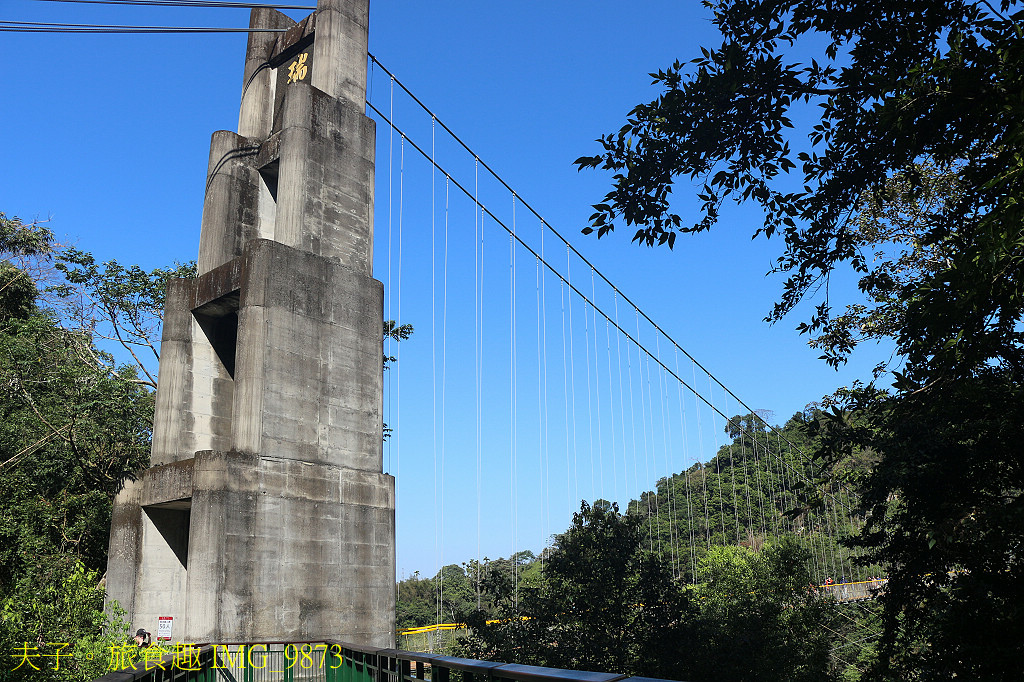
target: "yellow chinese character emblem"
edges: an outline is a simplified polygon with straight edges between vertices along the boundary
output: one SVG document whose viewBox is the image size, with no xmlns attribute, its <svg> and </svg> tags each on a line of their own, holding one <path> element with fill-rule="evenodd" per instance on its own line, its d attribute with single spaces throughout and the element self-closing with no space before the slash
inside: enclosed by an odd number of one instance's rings
<svg viewBox="0 0 1024 682">
<path fill-rule="evenodd" d="M 288 70 L 287 84 L 304 80 L 308 72 L 308 67 L 306 63 L 308 57 L 308 53 L 302 53 L 298 58 L 289 65 Z"/>
</svg>

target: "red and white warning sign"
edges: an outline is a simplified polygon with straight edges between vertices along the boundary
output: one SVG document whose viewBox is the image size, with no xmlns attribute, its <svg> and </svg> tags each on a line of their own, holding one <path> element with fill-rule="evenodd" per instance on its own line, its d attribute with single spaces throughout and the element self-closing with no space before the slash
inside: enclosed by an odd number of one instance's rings
<svg viewBox="0 0 1024 682">
<path fill-rule="evenodd" d="M 158 627 L 157 640 L 171 640 L 172 635 L 173 617 L 169 616 L 162 616 L 158 618 Z"/>
</svg>

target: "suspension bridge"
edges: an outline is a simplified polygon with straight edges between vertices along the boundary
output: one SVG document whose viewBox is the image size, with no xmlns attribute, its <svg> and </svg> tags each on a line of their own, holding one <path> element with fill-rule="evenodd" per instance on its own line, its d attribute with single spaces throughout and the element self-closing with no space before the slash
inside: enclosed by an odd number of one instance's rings
<svg viewBox="0 0 1024 682">
<path fill-rule="evenodd" d="M 645 521 L 648 549 L 667 558 L 678 580 L 696 583 L 700 558 L 714 545 L 759 546 L 774 537 L 792 535 L 807 548 L 818 588 L 843 602 L 870 598 L 884 586 L 841 542 L 863 524 L 852 491 L 823 473 L 791 429 L 774 424 L 742 400 L 582 253 L 570 240 L 405 85 L 393 69 L 365 50 L 366 3 L 322 0 L 317 12 L 297 22 L 263 7 L 252 14 L 238 134 L 217 132 L 212 146 L 197 283 L 174 284 L 169 294 L 154 441 L 154 468 L 117 500 L 111 544 L 111 587 L 140 619 L 181 607 L 195 651 L 195 669 L 171 665 L 171 678 L 150 669 L 110 674 L 113 679 L 271 679 L 270 672 L 330 680 L 447 680 L 452 670 L 471 678 L 621 680 L 621 675 L 545 670 L 377 647 L 392 638 L 394 565 L 395 507 L 400 539 L 406 531 L 434 537 L 433 565 L 546 549 L 585 499 L 614 501 Z M 204 601 L 224 604 L 228 596 L 237 610 L 199 617 Z M 393 492 L 405 469 L 415 478 L 412 495 Z M 240 568 L 210 570 L 208 556 L 236 561 Z M 421 633 L 451 631 L 439 608 L 436 622 Z M 324 638 L 335 621 L 346 641 Z M 383 368 L 375 342 L 384 326 Z M 281 642 L 266 636 L 277 628 L 291 636 Z M 387 424 L 366 430 L 365 417 Z"/>
<path fill-rule="evenodd" d="M 647 518 L 651 547 L 669 555 L 679 575 L 695 579 L 694 568 L 702 549 L 714 544 L 756 544 L 759 539 L 788 533 L 804 539 L 813 556 L 817 581 L 860 585 L 874 571 L 860 566 L 838 540 L 860 527 L 852 493 L 840 483 L 823 483 L 816 464 L 791 435 L 759 416 L 595 266 L 372 54 L 368 65 L 379 86 L 367 105 L 380 130 L 378 197 L 378 242 L 386 251 L 385 318 L 414 324 L 413 340 L 385 339 L 385 354 L 397 360 L 385 375 L 385 420 L 394 430 L 384 449 L 390 468 L 401 479 L 402 457 L 428 458 L 433 466 L 432 518 L 416 527 L 435 531 L 438 569 L 452 557 L 445 540 L 477 538 L 474 559 L 495 552 L 494 529 L 503 529 L 507 557 L 525 548 L 540 550 L 568 524 L 581 499 L 617 501 Z M 467 490 L 475 491 L 475 516 L 467 512 Z M 479 549 L 483 536 L 489 536 L 487 551 Z"/>
</svg>

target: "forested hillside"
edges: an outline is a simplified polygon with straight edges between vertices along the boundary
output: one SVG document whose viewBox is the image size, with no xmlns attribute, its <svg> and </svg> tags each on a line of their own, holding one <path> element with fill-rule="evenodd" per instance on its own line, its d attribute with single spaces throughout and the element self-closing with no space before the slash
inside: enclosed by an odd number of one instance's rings
<svg viewBox="0 0 1024 682">
<path fill-rule="evenodd" d="M 882 572 L 877 567 L 857 565 L 850 548 L 840 543 L 861 525 L 859 503 L 849 485 L 871 469 L 872 453 L 859 451 L 824 468 L 810 459 L 810 423 L 822 418 L 822 412 L 810 408 L 774 431 L 759 415 L 738 415 L 727 421 L 725 443 L 705 461 L 657 482 L 657 488 L 630 502 L 623 514 L 608 500 L 585 501 L 571 526 L 537 556 L 525 551 L 514 558 L 447 566 L 432 578 L 413 577 L 398 583 L 399 627 L 410 627 L 442 622 L 470 623 L 473 632 L 452 650 L 463 655 L 532 664 L 693 680 L 859 679 L 863 663 L 873 657 L 877 613 L 871 604 L 841 606 L 815 585 L 825 574 L 837 581 Z"/>
<path fill-rule="evenodd" d="M 863 514 L 855 485 L 870 469 L 875 459 L 872 451 L 859 449 L 843 460 L 825 463 L 812 459 L 817 446 L 809 428 L 824 416 L 821 410 L 811 407 L 775 429 L 757 414 L 734 415 L 725 426 L 726 441 L 711 458 L 673 476 L 659 480 L 655 490 L 643 493 L 638 500 L 631 500 L 626 511 L 642 519 L 650 550 L 661 554 L 683 580 L 691 580 L 698 561 L 711 547 L 733 545 L 758 548 L 771 538 L 791 534 L 812 553 L 816 576 L 842 582 L 879 572 L 871 567 L 855 565 L 841 539 L 855 534 L 863 524 Z"/>
<path fill-rule="evenodd" d="M 863 515 L 854 485 L 871 469 L 875 456 L 869 451 L 858 450 L 839 462 L 822 463 L 812 460 L 815 444 L 808 428 L 824 414 L 812 406 L 776 429 L 756 414 L 736 415 L 725 424 L 725 442 L 705 460 L 656 483 L 656 488 L 627 503 L 624 513 L 637 521 L 641 547 L 662 557 L 678 580 L 693 583 L 699 562 L 714 548 L 737 546 L 757 550 L 773 540 L 788 535 L 808 551 L 814 576 L 839 582 L 883 573 L 878 567 L 856 565 L 851 549 L 840 541 L 853 535 L 863 525 Z M 413 576 L 398 583 L 399 628 L 457 621 L 475 607 L 479 581 L 492 574 L 513 576 L 512 561 L 504 558 L 448 565 L 434 577 Z M 537 556 L 526 550 L 514 558 L 524 581 L 536 581 L 549 548 Z M 596 508 L 609 509 L 610 502 L 596 499 L 590 503 Z"/>
</svg>

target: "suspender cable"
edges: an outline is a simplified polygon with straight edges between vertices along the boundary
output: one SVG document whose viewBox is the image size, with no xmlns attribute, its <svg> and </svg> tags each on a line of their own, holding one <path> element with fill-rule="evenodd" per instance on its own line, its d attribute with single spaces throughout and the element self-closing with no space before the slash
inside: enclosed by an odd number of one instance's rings
<svg viewBox="0 0 1024 682">
<path fill-rule="evenodd" d="M 391 82 L 389 102 L 388 173 L 388 209 L 387 228 L 388 242 L 386 304 L 387 311 L 385 316 L 385 320 L 396 320 L 392 315 L 392 266 L 393 244 L 392 228 L 393 210 L 393 148 L 394 126 L 389 122 L 394 120 L 394 83 L 392 78 Z M 392 391 L 391 372 L 387 376 L 387 389 L 388 397 L 386 405 L 387 419 L 391 420 L 392 404 Z M 391 358 L 396 345 L 389 335 L 385 340 L 386 355 Z M 393 444 L 389 437 L 387 441 L 388 463 L 388 469 L 392 470 L 391 459 Z"/>
<path fill-rule="evenodd" d="M 689 543 L 690 557 L 691 581 L 696 583 L 696 568 L 695 535 L 690 482 L 689 469 L 686 465 L 689 451 L 686 418 L 685 402 L 681 384 L 676 382 L 680 420 L 680 428 L 684 449 L 683 464 L 683 476 L 686 493 L 687 511 L 687 526 Z M 674 366 L 677 374 L 679 373 L 678 358 L 678 350 L 673 348 Z"/>
<path fill-rule="evenodd" d="M 754 449 L 753 452 L 754 456 L 756 480 L 758 488 L 758 495 L 760 499 L 760 509 L 762 536 L 767 536 L 767 525 L 764 508 L 766 503 L 770 502 L 774 503 L 774 497 L 769 487 L 768 492 L 768 499 L 766 500 L 763 486 L 762 485 L 762 470 L 758 453 L 759 442 L 755 437 L 753 445 Z M 767 434 L 767 424 L 765 433 Z"/>
<path fill-rule="evenodd" d="M 770 492 L 771 513 L 773 533 L 779 535 L 787 532 L 785 518 L 781 515 L 784 509 L 782 485 L 773 467 L 773 457 L 771 451 L 771 432 L 767 430 L 764 436 L 764 460 L 766 464 L 766 486 Z"/>
<path fill-rule="evenodd" d="M 645 462 L 645 478 L 648 483 L 651 479 L 650 470 L 650 456 L 651 448 L 648 441 L 647 406 L 649 399 L 645 402 L 645 385 L 643 372 L 644 366 L 643 359 L 638 348 L 638 369 L 640 385 L 639 387 L 641 407 L 641 422 L 643 437 L 643 446 Z M 650 550 L 654 552 L 653 524 L 651 495 L 647 493 L 647 504 Z M 640 337 L 639 314 L 635 315 L 636 328 L 636 337 L 639 343 Z M 638 485 L 638 492 L 644 488 Z"/>
<path fill-rule="evenodd" d="M 588 445 L 591 479 L 591 496 L 593 500 L 599 497 L 604 498 L 603 489 L 599 496 L 596 485 L 596 470 L 594 458 L 595 451 L 594 432 L 594 409 L 592 399 L 591 367 L 590 358 L 590 324 L 589 301 L 584 299 L 583 311 L 584 315 L 584 322 L 586 361 L 588 421 Z"/>
<path fill-rule="evenodd" d="M 632 334 L 621 326 L 612 315 L 599 307 L 595 306 L 595 310 L 601 314 L 607 321 L 613 324 L 622 337 L 633 344 L 643 353 L 658 362 L 653 352 L 635 339 Z M 680 382 L 694 395 L 695 399 L 703 403 L 724 419 L 729 419 L 713 403 L 696 391 L 690 383 L 683 379 L 662 363 L 658 363 L 672 375 L 674 379 Z M 513 232 L 502 220 L 484 206 L 480 206 L 482 211 L 510 234 L 517 243 L 528 252 L 535 256 L 540 255 L 520 237 Z M 659 332 L 690 360 L 694 370 L 695 380 L 695 368 L 701 365 L 658 327 L 640 310 L 623 295 L 623 299 L 641 316 L 648 320 Z M 544 266 L 561 281 L 564 287 L 581 298 L 586 298 L 579 289 L 558 272 L 556 268 L 542 259 Z M 750 409 L 747 405 L 738 399 L 734 394 L 712 375 L 702 368 L 706 376 L 736 400 L 746 409 Z M 409 143 L 421 154 L 430 159 L 432 163 L 439 171 L 448 173 L 434 161 L 432 157 L 410 139 Z M 456 180 L 452 177 L 450 182 L 468 196 L 472 195 Z M 381 117 L 385 116 L 371 103 L 367 101 L 367 106 Z M 616 302 L 621 293 L 613 287 Z M 528 206 L 517 195 L 518 203 L 524 206 Z M 545 223 L 557 237 L 559 235 L 549 224 Z M 790 447 L 797 447 L 783 435 Z M 806 456 L 801 456 L 805 465 L 808 461 Z M 603 278 L 600 272 L 595 269 L 597 275 Z M 481 160 L 481 166 L 487 167 Z M 741 428 L 746 433 L 745 426 Z"/>
<path fill-rule="evenodd" d="M 627 304 L 635 310 L 649 324 L 697 367 L 701 369 L 711 380 L 727 393 L 743 408 L 750 413 L 755 412 L 749 406 L 683 348 L 677 341 L 657 324 L 624 293 L 620 290 L 561 234 L 549 224 L 550 231 L 572 251 L 583 263 L 592 268 L 598 277 Z M 471 155 L 476 156 L 472 149 L 442 121 L 406 86 L 396 77 L 396 82 L 409 96 L 412 100 L 426 112 L 461 146 Z M 484 161 L 480 160 L 481 166 L 505 188 L 510 192 L 514 192 L 511 186 Z M 770 428 L 799 452 L 804 460 L 808 460 L 808 456 L 774 426 Z M 544 219 L 531 205 L 520 197 L 518 202 L 526 209 L 542 220 Z M 369 57 L 389 75 L 394 76 L 377 58 L 370 53 Z M 373 110 L 379 112 L 372 104 L 367 103 Z M 584 298 L 574 287 L 570 288 Z M 687 385 L 688 390 L 694 391 L 692 387 Z M 630 334 L 623 332 L 628 338 Z M 729 416 L 722 415 L 726 420 Z"/>
<path fill-rule="evenodd" d="M 662 495 L 657 484 L 659 480 L 658 471 L 658 447 L 656 439 L 655 420 L 655 412 L 652 391 L 651 360 L 648 356 L 645 362 L 647 376 L 646 383 L 648 421 L 650 438 L 650 454 L 649 459 L 653 475 L 653 504 L 654 520 L 659 529 L 655 534 L 658 547 L 659 554 L 663 553 L 663 545 L 661 529 L 661 507 L 663 503 Z M 664 443 L 662 443 L 662 448 L 664 452 Z"/>
<path fill-rule="evenodd" d="M 603 453 L 603 444 L 601 402 L 600 367 L 598 348 L 597 315 L 596 311 L 592 311 L 594 334 L 594 368 L 597 414 L 597 435 L 598 457 L 600 469 L 601 496 L 607 500 L 607 491 L 605 483 Z M 591 303 L 592 307 L 596 296 L 594 274 L 591 267 Z"/>
<path fill-rule="evenodd" d="M 510 256 L 510 417 L 511 432 L 510 437 L 511 450 L 510 455 L 511 476 L 512 534 L 512 565 L 515 607 L 518 611 L 519 598 L 518 563 L 516 558 L 517 536 L 517 410 L 516 304 L 516 266 L 515 247 L 516 225 L 516 194 L 512 194 L 512 229 L 509 242 Z"/>
<path fill-rule="evenodd" d="M 546 537 L 545 511 L 547 492 L 547 481 L 544 472 L 544 428 L 545 430 L 543 403 L 543 361 L 542 357 L 543 301 L 541 293 L 541 284 L 542 270 L 539 258 L 535 258 L 536 319 L 537 355 L 537 443 L 539 472 L 540 502 L 541 555 L 540 559 L 543 567 L 544 556 L 543 549 L 546 545 Z"/>
<path fill-rule="evenodd" d="M 447 442 L 446 433 L 447 353 L 448 263 L 449 180 L 446 175 L 445 188 L 444 219 L 444 242 L 442 276 L 442 319 L 441 334 L 442 338 L 441 361 L 441 409 L 440 418 L 441 422 L 440 471 L 440 500 L 441 554 L 442 578 L 441 582 L 442 610 L 444 606 L 443 597 L 444 536 L 445 502 L 445 467 Z"/>
<path fill-rule="evenodd" d="M 430 204 L 431 266 L 431 354 L 432 382 L 431 395 L 432 417 L 432 455 L 434 474 L 434 485 L 433 489 L 435 538 L 435 562 L 438 568 L 438 584 L 436 588 L 436 599 L 437 623 L 442 623 L 443 573 L 440 552 L 440 529 L 438 495 L 439 483 L 438 478 L 437 423 L 437 362 L 436 337 L 437 327 L 436 304 L 436 227 L 435 223 L 436 205 L 435 173 L 437 166 L 435 159 L 435 148 L 434 119 L 431 123 L 430 182 L 431 200 Z"/>
<path fill-rule="evenodd" d="M 573 335 L 572 297 L 571 292 L 567 298 L 568 312 L 569 356 L 569 369 L 571 404 L 572 446 L 573 473 L 574 495 L 573 504 L 574 506 L 580 501 L 578 466 L 578 436 L 576 420 L 575 383 L 575 360 Z M 567 248 L 566 253 L 566 276 L 567 284 L 571 287 L 570 253 Z"/>
<path fill-rule="evenodd" d="M 724 501 L 724 494 L 722 484 L 722 478 L 721 459 L 719 455 L 720 449 L 718 433 L 718 427 L 715 418 L 715 411 L 711 415 L 711 420 L 715 451 L 714 457 L 715 465 L 716 477 L 718 481 L 718 489 L 722 535 L 722 544 L 724 545 L 727 541 L 727 535 L 725 522 Z M 709 379 L 709 398 L 714 404 L 713 393 L 711 390 L 711 384 Z M 727 424 L 729 417 L 725 417 Z"/>
<path fill-rule="evenodd" d="M 614 395 L 612 383 L 612 367 L 610 347 L 610 323 L 606 320 L 605 324 L 606 334 L 606 353 L 608 372 L 608 380 L 609 412 L 611 431 L 610 447 L 612 459 L 611 468 L 611 477 L 613 484 L 613 493 L 615 501 L 619 500 L 617 471 L 616 464 L 616 439 L 615 422 Z"/>
<path fill-rule="evenodd" d="M 709 549 L 711 545 L 710 524 L 708 502 L 708 495 L 706 481 L 706 464 L 701 460 L 701 470 L 703 493 L 705 530 L 707 545 Z M 696 398 L 698 395 L 694 390 L 695 402 L 696 418 L 698 433 L 698 455 L 703 460 L 705 453 L 703 441 L 703 431 L 702 422 L 700 414 L 700 405 Z M 691 369 L 693 376 L 694 385 L 696 385 L 695 363 L 691 358 Z"/>
<path fill-rule="evenodd" d="M 617 367 L 619 400 L 620 412 L 620 432 L 622 443 L 623 485 L 624 483 L 623 497 L 623 501 L 627 500 L 629 496 L 629 491 L 626 448 L 626 425 L 624 413 L 624 392 L 622 374 L 621 334 L 616 334 Z M 613 298 L 614 302 L 615 320 L 613 323 L 617 330 L 621 330 L 618 324 L 618 295 L 614 293 Z"/>
<path fill-rule="evenodd" d="M 400 139 L 399 199 L 398 226 L 398 261 L 396 319 L 401 321 L 402 283 L 402 252 L 404 193 L 404 155 L 405 139 L 403 134 Z M 393 417 L 395 425 L 394 430 L 395 436 L 396 482 L 398 479 L 402 438 L 401 431 L 401 361 L 401 349 L 396 347 L 396 353 L 395 357 L 399 359 L 395 365 L 395 402 L 399 409 Z M 396 513 L 396 534 L 398 524 Z M 398 503 L 396 495 L 396 508 Z"/>
<path fill-rule="evenodd" d="M 666 510 L 668 519 L 669 536 L 668 540 L 674 576 L 678 577 L 680 572 L 679 565 L 677 522 L 675 499 L 674 458 L 668 430 L 669 414 L 667 388 L 663 369 L 658 372 L 658 387 L 661 423 L 662 427 L 662 441 L 664 445 L 666 490 L 668 505 Z M 659 363 L 661 359 L 660 348 L 660 337 L 656 336 L 656 351 Z"/>
<path fill-rule="evenodd" d="M 550 414 L 548 400 L 547 318 L 546 313 L 547 306 L 546 287 L 546 268 L 540 268 L 540 279 L 542 310 L 542 370 L 543 412 L 544 416 L 543 435 L 543 467 L 542 472 L 547 494 L 542 504 L 542 520 L 544 524 L 545 538 L 545 546 L 550 536 L 550 504 L 548 500 L 551 491 L 550 480 Z M 545 224 L 543 219 L 540 223 L 541 231 L 541 251 L 537 265 L 543 264 L 545 244 Z"/>
<path fill-rule="evenodd" d="M 740 533 L 739 508 L 736 491 L 736 471 L 737 465 L 735 451 L 735 439 L 731 432 L 726 435 L 729 436 L 729 452 L 731 467 L 730 466 L 731 474 L 732 501 L 737 544 L 741 543 L 742 539 Z M 724 406 L 727 414 L 730 413 L 728 395 L 724 396 Z"/>
<path fill-rule="evenodd" d="M 571 450 L 570 445 L 569 386 L 567 360 L 567 352 L 565 312 L 565 285 L 563 281 L 560 286 L 560 300 L 562 343 L 563 389 L 565 441 L 566 475 L 567 501 L 570 517 L 574 512 L 576 502 L 573 498 L 572 489 L 572 473 L 569 460 Z"/>
<path fill-rule="evenodd" d="M 481 609 L 481 577 L 480 573 L 482 556 L 481 549 L 482 505 L 482 374 L 483 352 L 482 341 L 483 317 L 483 235 L 482 214 L 478 207 L 479 203 L 479 162 L 475 159 L 474 168 L 474 188 L 473 201 L 474 223 L 474 277 L 475 283 L 474 300 L 475 334 L 474 338 L 475 350 L 476 408 L 475 416 L 476 426 L 476 471 L 477 537 L 476 587 L 477 609 Z"/>
<path fill-rule="evenodd" d="M 385 319 L 398 320 L 392 314 L 392 267 L 394 251 L 394 243 L 392 230 L 394 201 L 393 188 L 394 165 L 393 160 L 393 148 L 394 126 L 389 124 L 388 159 L 388 211 L 387 228 L 388 240 L 387 263 L 387 314 Z M 394 390 L 391 377 L 398 371 L 393 365 L 387 373 L 387 397 L 386 410 L 388 423 L 395 425 L 389 427 L 393 431 L 387 436 L 388 470 L 394 472 L 397 483 L 399 471 L 399 463 L 396 442 L 397 437 L 394 430 L 397 425 L 393 405 L 397 404 L 397 398 L 393 403 Z M 387 347 L 386 356 L 397 358 L 397 345 L 390 336 L 386 339 Z M 393 120 L 394 104 L 393 80 L 390 93 L 389 121 Z M 398 535 L 399 497 L 396 493 L 395 500 L 396 511 L 395 516 L 396 538 Z M 399 566 L 398 549 L 396 544 L 396 562 Z"/>
<path fill-rule="evenodd" d="M 634 478 L 634 487 L 639 503 L 642 493 L 642 487 L 639 481 L 637 459 L 637 433 L 635 409 L 634 384 L 632 370 L 633 363 L 630 349 L 628 346 L 626 350 L 627 366 L 627 373 L 629 393 L 630 419 L 632 450 L 632 458 Z"/>
<path fill-rule="evenodd" d="M 742 459 L 742 464 L 743 482 L 745 493 L 746 523 L 745 527 L 748 538 L 750 538 L 753 524 L 751 499 L 747 458 L 746 440 L 747 436 L 746 432 L 741 432 L 740 437 L 740 451 Z"/>
</svg>

